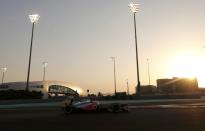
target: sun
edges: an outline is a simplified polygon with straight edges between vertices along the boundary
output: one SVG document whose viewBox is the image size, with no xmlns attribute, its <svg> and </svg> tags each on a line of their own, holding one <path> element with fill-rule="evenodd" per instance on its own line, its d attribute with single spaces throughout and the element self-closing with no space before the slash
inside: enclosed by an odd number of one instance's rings
<svg viewBox="0 0 205 131">
<path fill-rule="evenodd" d="M 195 76 L 198 80 L 199 87 L 200 86 L 201 86 L 205 87 L 205 60 L 201 54 L 197 53 L 186 53 L 178 55 L 171 61 L 170 66 L 168 73 L 169 77 L 178 77 L 195 78 Z"/>
</svg>

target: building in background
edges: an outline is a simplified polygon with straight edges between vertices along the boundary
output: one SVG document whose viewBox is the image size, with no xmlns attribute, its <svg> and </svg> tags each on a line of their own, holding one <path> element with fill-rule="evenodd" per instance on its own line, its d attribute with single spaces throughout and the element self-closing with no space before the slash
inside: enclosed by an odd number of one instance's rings
<svg viewBox="0 0 205 131">
<path fill-rule="evenodd" d="M 159 93 L 163 93 L 167 94 L 172 93 L 177 93 L 182 94 L 180 93 L 184 94 L 183 93 L 189 94 L 190 93 L 194 93 L 198 92 L 198 82 L 196 78 L 191 79 L 189 78 L 182 78 L 174 77 L 171 79 L 158 79 L 157 82 L 157 88 Z"/>
<path fill-rule="evenodd" d="M 141 94 L 147 95 L 146 94 L 152 95 L 156 93 L 157 93 L 157 87 L 153 85 L 141 85 Z"/>
<path fill-rule="evenodd" d="M 67 94 L 70 95 L 83 95 L 83 91 L 80 87 L 72 85 L 67 82 L 59 81 L 33 81 L 29 82 L 29 91 L 41 91 L 43 94 L 43 99 L 46 99 L 50 97 L 59 96 L 63 96 Z M 25 90 L 26 84 L 26 82 L 11 82 L 9 83 L 4 83 L 2 87 L 1 85 L 0 91 L 3 90 Z"/>
</svg>

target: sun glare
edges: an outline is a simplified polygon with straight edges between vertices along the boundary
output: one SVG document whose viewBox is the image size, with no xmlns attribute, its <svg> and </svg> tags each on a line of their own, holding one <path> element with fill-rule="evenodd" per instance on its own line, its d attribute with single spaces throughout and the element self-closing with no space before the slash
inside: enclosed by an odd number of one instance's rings
<svg viewBox="0 0 205 131">
<path fill-rule="evenodd" d="M 205 87 L 205 59 L 201 56 L 204 56 L 199 54 L 193 53 L 187 53 L 180 55 L 176 56 L 170 65 L 170 68 L 168 72 L 169 77 L 180 77 L 195 78 L 195 76 L 198 80 L 199 86 Z"/>
</svg>

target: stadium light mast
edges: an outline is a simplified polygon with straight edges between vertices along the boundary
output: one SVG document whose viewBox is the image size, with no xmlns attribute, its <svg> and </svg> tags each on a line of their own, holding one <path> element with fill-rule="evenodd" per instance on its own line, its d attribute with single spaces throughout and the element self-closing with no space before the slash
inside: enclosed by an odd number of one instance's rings
<svg viewBox="0 0 205 131">
<path fill-rule="evenodd" d="M 111 58 L 113 62 L 114 72 L 114 86 L 115 96 L 116 94 L 116 74 L 115 65 L 115 61 L 116 57 L 109 57 Z"/>
<path fill-rule="evenodd" d="M 37 23 L 40 17 L 38 14 L 31 14 L 33 15 L 29 15 L 30 20 L 32 24 L 32 29 L 31 38 L 30 49 L 29 62 L 28 66 L 27 79 L 26 87 L 26 91 L 29 91 L 29 84 L 30 70 L 31 61 L 32 49 L 33 39 L 34 27 L 35 23 Z"/>
<path fill-rule="evenodd" d="M 136 24 L 136 20 L 135 16 L 136 14 L 139 10 L 139 4 L 130 3 L 128 6 L 132 12 L 134 17 L 134 29 L 135 39 L 136 53 L 136 61 L 137 75 L 137 90 L 136 94 L 140 95 L 141 88 L 140 81 L 139 70 L 138 55 L 137 40 Z"/>
<path fill-rule="evenodd" d="M 4 81 L 5 71 L 6 73 L 7 69 L 6 67 L 3 67 L 1 68 L 2 72 L 2 78 L 1 85 L 3 85 Z"/>
<path fill-rule="evenodd" d="M 128 79 L 126 79 L 127 91 L 127 95 L 129 95 L 129 84 Z"/>
<path fill-rule="evenodd" d="M 46 68 L 48 65 L 48 63 L 46 62 L 44 62 L 42 63 L 43 67 L 43 83 L 45 80 Z"/>
<path fill-rule="evenodd" d="M 148 57 L 147 59 L 147 67 L 148 73 L 148 77 L 149 87 L 150 85 L 150 61 Z"/>
</svg>

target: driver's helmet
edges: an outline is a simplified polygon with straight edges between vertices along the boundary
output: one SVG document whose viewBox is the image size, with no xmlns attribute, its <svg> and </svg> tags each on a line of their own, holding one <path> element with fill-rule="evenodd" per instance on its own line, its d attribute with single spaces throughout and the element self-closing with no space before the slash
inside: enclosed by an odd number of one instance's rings
<svg viewBox="0 0 205 131">
<path fill-rule="evenodd" d="M 65 105 L 71 105 L 73 101 L 73 98 L 75 97 L 71 96 L 66 96 L 65 103 Z"/>
</svg>

